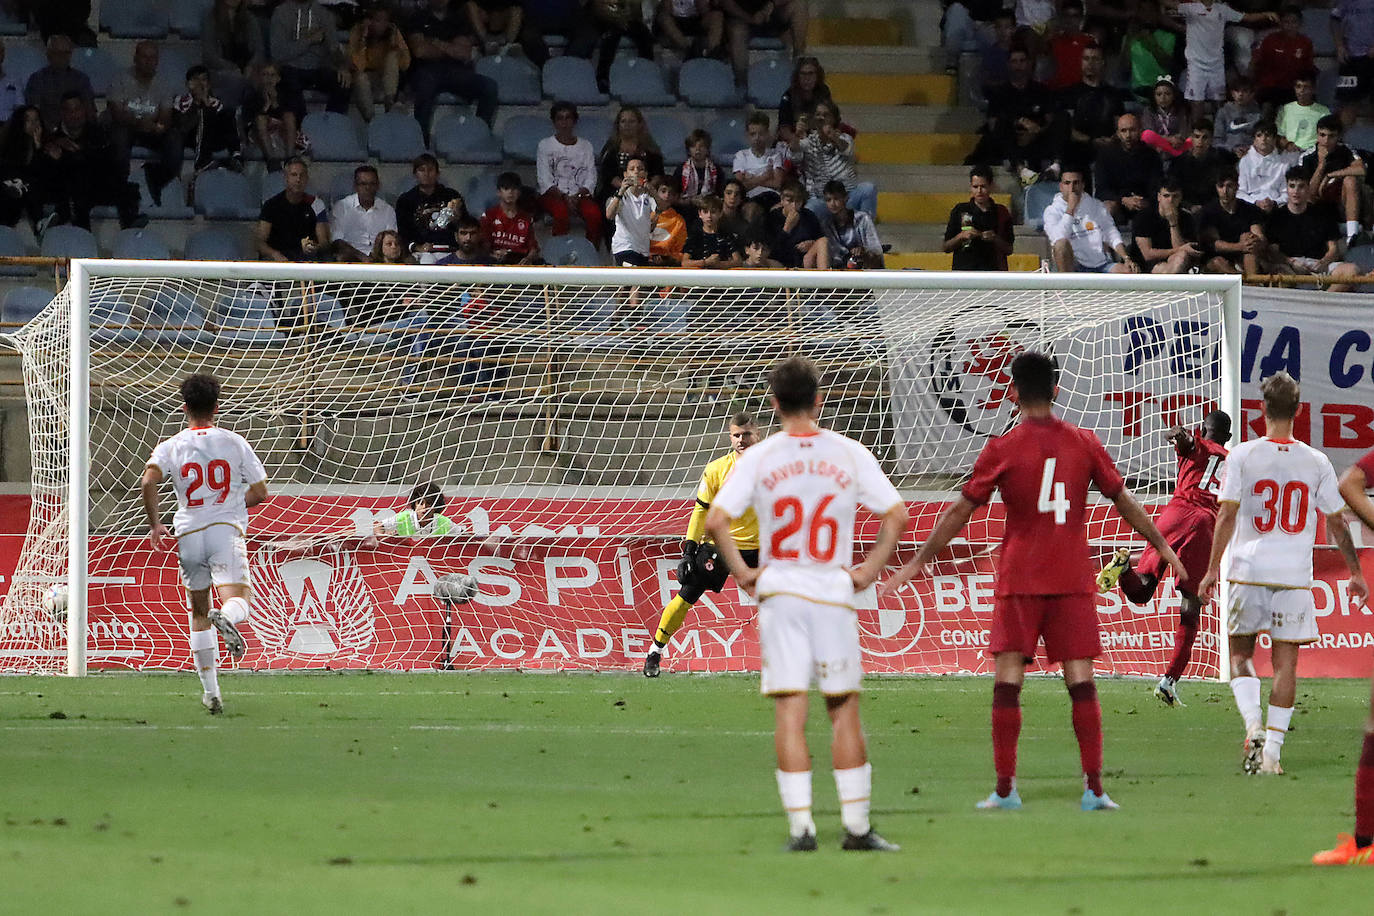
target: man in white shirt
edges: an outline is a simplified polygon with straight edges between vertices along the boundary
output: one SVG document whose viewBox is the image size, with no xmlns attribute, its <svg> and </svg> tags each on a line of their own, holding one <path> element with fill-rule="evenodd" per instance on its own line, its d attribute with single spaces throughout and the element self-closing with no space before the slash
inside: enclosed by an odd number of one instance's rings
<svg viewBox="0 0 1374 916">
<path fill-rule="evenodd" d="M 1243 764 L 1244 772 L 1281 775 L 1280 753 L 1293 713 L 1299 647 L 1319 638 L 1311 586 L 1318 513 L 1325 517 L 1328 540 L 1337 544 L 1350 572 L 1348 594 L 1359 602 L 1369 594 L 1342 510 L 1344 505 L 1332 465 L 1323 453 L 1293 438 L 1293 421 L 1301 407 L 1299 384 L 1286 372 L 1280 371 L 1261 382 L 1267 435 L 1232 448 L 1225 465 L 1208 571 L 1197 589 L 1198 596 L 1208 596 L 1221 578 L 1221 561 L 1229 546 L 1225 575 L 1230 587 L 1226 610 L 1231 662 L 1231 687 L 1246 728 Z M 1266 724 L 1261 722 L 1260 682 L 1252 662 L 1258 633 L 1271 635 L 1273 677 Z"/>
<path fill-rule="evenodd" d="M 888 851 L 898 848 L 874 832 L 869 821 L 871 778 L 859 712 L 859 692 L 862 673 L 855 596 L 874 584 L 910 522 L 905 504 L 867 447 L 817 424 L 822 401 L 817 368 L 810 361 L 793 356 L 768 373 L 772 402 L 783 430 L 745 452 L 714 499 L 705 527 L 742 590 L 761 601 L 758 617 L 762 665 L 761 692 L 774 697 L 776 705 L 777 784 L 790 827 L 789 851 L 816 850 L 816 828 L 811 816 L 811 764 L 805 736 L 809 689 L 813 680 L 824 695 L 833 728 L 832 761 L 846 835 L 842 849 Z M 731 533 L 731 521 L 752 508 L 759 521 L 760 553 L 758 570 L 747 566 Z M 882 519 L 872 550 L 855 566 L 854 523 L 859 504 Z"/>
<path fill-rule="evenodd" d="M 1059 192 L 1044 213 L 1044 229 L 1050 242 L 1056 270 L 1063 272 L 1134 273 L 1139 269 L 1128 255 L 1123 239 L 1106 207 L 1100 201 L 1084 192 L 1083 172 L 1070 168 L 1061 174 Z"/>
<path fill-rule="evenodd" d="M 1257 125 L 1252 146 L 1239 161 L 1239 186 L 1237 198 L 1256 205 L 1267 215 L 1277 207 L 1284 207 L 1287 202 L 1286 171 L 1296 162 L 1296 156 L 1279 151 L 1277 147 L 1278 130 L 1273 120 L 1264 120 Z"/>
<path fill-rule="evenodd" d="M 394 207 L 378 196 L 380 182 L 378 170 L 369 164 L 355 168 L 353 185 L 355 193 L 336 201 L 332 209 L 330 220 L 335 260 L 368 262 L 371 258 L 376 238 L 382 231 L 398 229 Z"/>
</svg>

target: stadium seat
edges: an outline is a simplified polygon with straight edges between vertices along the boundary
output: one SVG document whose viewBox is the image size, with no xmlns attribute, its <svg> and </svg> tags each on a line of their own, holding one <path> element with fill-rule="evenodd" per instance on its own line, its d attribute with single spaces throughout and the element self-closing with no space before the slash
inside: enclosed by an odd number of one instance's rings
<svg viewBox="0 0 1374 916">
<path fill-rule="evenodd" d="M 1362 158 L 1364 158 L 1365 151 L 1374 150 L 1374 126 L 1367 124 L 1357 124 L 1345 131 L 1342 140 L 1349 146 L 1360 151 Z"/>
<path fill-rule="evenodd" d="M 1043 227 L 1043 215 L 1045 210 L 1053 201 L 1058 191 L 1058 183 L 1049 181 L 1041 181 L 1026 188 L 1023 198 L 1022 212 L 1024 225 L 1040 231 Z"/>
<path fill-rule="evenodd" d="M 542 74 L 543 95 L 551 100 L 572 102 L 577 105 L 603 105 L 608 103 L 609 97 L 598 89 L 593 64 L 588 60 L 576 57 L 562 56 L 550 59 L 544 66 Z"/>
<path fill-rule="evenodd" d="M 736 152 L 748 146 L 745 117 L 741 116 L 720 116 L 709 123 L 706 129 L 712 134 L 712 157 L 718 166 L 725 168 L 732 166 Z"/>
<path fill-rule="evenodd" d="M 1318 101 L 1332 109 L 1336 108 L 1336 91 L 1340 76 L 1337 68 L 1330 66 L 1323 68 L 1318 68 L 1316 87 L 1316 96 Z"/>
<path fill-rule="evenodd" d="M 207 172 L 198 179 L 196 191 L 195 211 L 210 219 L 255 219 L 261 211 L 261 200 L 247 175 L 221 169 Z"/>
<path fill-rule="evenodd" d="M 213 4 L 213 0 L 176 0 L 171 6 L 169 14 L 169 23 L 172 29 L 184 38 L 197 39 L 201 37 L 203 19 L 206 12 Z"/>
<path fill-rule="evenodd" d="M 153 204 L 142 174 L 142 169 L 138 173 L 130 177 L 137 179 L 141 197 L 140 210 L 152 219 L 183 220 L 193 219 L 195 212 L 194 208 L 186 204 L 186 191 L 181 178 L 176 178 L 163 187 L 161 206 Z"/>
<path fill-rule="evenodd" d="M 94 92 L 98 96 L 107 95 L 117 77 L 119 68 L 110 52 L 100 47 L 89 48 L 79 47 L 74 50 L 71 67 L 86 74 L 90 81 Z"/>
<path fill-rule="evenodd" d="M 0 257 L 22 257 L 28 254 L 27 248 L 22 238 L 14 228 L 7 226 L 0 225 Z M 20 266 L 2 266 L 0 270 L 0 276 L 34 276 L 37 268 Z"/>
<path fill-rule="evenodd" d="M 582 235 L 570 234 L 550 238 L 542 244 L 541 249 L 544 259 L 553 266 L 602 266 L 606 263 L 600 251 Z"/>
<path fill-rule="evenodd" d="M 8 290 L 0 307 L 0 320 L 7 324 L 25 324 L 35 317 L 54 299 L 54 293 L 50 290 L 32 286 L 17 286 Z"/>
<path fill-rule="evenodd" d="M 25 36 L 28 32 L 28 24 L 13 15 L 7 10 L 0 8 L 0 36 Z"/>
<path fill-rule="evenodd" d="M 498 202 L 498 196 L 496 182 L 500 172 L 496 170 L 483 170 L 469 178 L 462 190 L 467 208 L 472 215 L 479 217 Z"/>
<path fill-rule="evenodd" d="M 286 337 L 277 330 L 278 323 L 271 288 L 259 283 L 247 283 L 234 290 L 228 292 L 215 302 L 210 315 L 211 324 L 220 327 L 215 337 L 220 341 L 242 345 L 270 346 L 280 344 Z"/>
<path fill-rule="evenodd" d="M 503 105 L 538 105 L 542 100 L 540 72 L 526 57 L 499 54 L 480 58 L 476 64 L 477 72 L 494 80 L 498 87 L 498 101 Z"/>
<path fill-rule="evenodd" d="M 681 165 L 686 159 L 686 151 L 683 141 L 691 129 L 683 119 L 673 112 L 663 111 L 651 111 L 645 113 L 645 119 L 651 134 L 660 147 L 664 158 L 665 165 L 674 168 Z"/>
<path fill-rule="evenodd" d="M 145 341 L 171 345 L 189 346 L 213 341 L 215 336 L 208 328 L 209 322 L 193 294 L 188 289 L 164 288 L 155 294 L 150 305 L 147 323 L 142 336 Z"/>
<path fill-rule="evenodd" d="M 696 58 L 684 62 L 678 76 L 678 94 L 689 106 L 709 108 L 737 108 L 741 103 L 740 95 L 735 85 L 733 74 L 729 66 L 721 61 L 707 58 Z"/>
<path fill-rule="evenodd" d="M 1335 45 L 1331 30 L 1331 12 L 1324 3 L 1321 7 L 1311 6 L 1303 10 L 1303 23 L 1300 31 L 1312 41 L 1314 58 L 1335 57 Z"/>
<path fill-rule="evenodd" d="M 184 258 L 187 260 L 234 261 L 250 259 L 248 247 L 240 237 L 226 228 L 210 226 L 188 237 L 186 241 Z"/>
<path fill-rule="evenodd" d="M 582 114 L 577 125 L 577 135 L 588 140 L 592 147 L 595 155 L 599 158 L 600 153 L 610 137 L 612 129 L 612 117 L 608 115 L 588 114 Z M 550 127 L 549 134 L 553 133 Z"/>
<path fill-rule="evenodd" d="M 516 115 L 507 119 L 503 127 L 502 139 L 505 156 L 520 162 L 530 163 L 535 161 L 538 143 L 545 137 L 552 135 L 552 127 L 547 117 L 531 115 Z"/>
<path fill-rule="evenodd" d="M 100 4 L 99 11 L 100 26 L 114 38 L 131 39 L 154 38 L 165 38 L 169 33 L 168 5 L 160 0 L 116 0 L 116 2 L 104 2 Z"/>
<path fill-rule="evenodd" d="M 47 65 L 45 50 L 35 42 L 7 43 L 4 71 L 15 80 L 19 87 L 23 88 L 32 74 Z"/>
<path fill-rule="evenodd" d="M 382 162 L 399 162 L 408 163 L 425 150 L 424 140 L 418 121 L 411 115 L 396 111 L 379 114 L 367 125 L 368 151 Z"/>
<path fill-rule="evenodd" d="M 670 106 L 676 104 L 676 97 L 669 91 L 665 77 L 657 62 L 633 56 L 616 58 L 611 67 L 609 82 L 610 94 L 624 104 L 644 106 Z"/>
<path fill-rule="evenodd" d="M 775 57 L 757 61 L 750 66 L 747 79 L 747 90 L 748 100 L 756 106 L 772 111 L 776 109 L 783 95 L 790 87 L 792 68 L 787 61 Z"/>
<path fill-rule="evenodd" d="M 436 119 L 432 132 L 432 138 L 436 152 L 448 162 L 491 164 L 502 162 L 502 150 L 500 141 L 494 137 L 488 125 L 478 117 L 466 113 Z"/>
<path fill-rule="evenodd" d="M 171 252 L 165 241 L 156 233 L 149 229 L 135 229 L 131 228 L 119 231 L 112 248 L 112 257 L 119 259 L 151 259 L 166 260 L 171 258 Z"/>
<path fill-rule="evenodd" d="M 356 124 L 348 115 L 325 111 L 308 113 L 300 127 L 312 142 L 311 155 L 315 160 L 327 162 L 361 162 L 367 158 L 367 153 L 360 140 Z"/>
<path fill-rule="evenodd" d="M 93 344 L 120 343 L 134 343 L 140 336 L 140 330 L 133 328 L 132 305 L 123 295 L 129 287 L 96 287 L 91 290 L 89 306 L 90 337 Z"/>
<path fill-rule="evenodd" d="M 57 225 L 49 227 L 43 234 L 40 244 L 40 255 L 45 257 L 66 258 L 94 258 L 99 255 L 95 238 L 90 231 L 71 225 Z"/>
<path fill-rule="evenodd" d="M 199 43 L 168 41 L 160 44 L 158 72 L 167 80 L 168 84 L 177 87 L 179 92 L 184 92 L 184 76 L 191 66 L 201 63 L 203 54 Z M 212 92 L 217 94 L 220 87 L 212 86 Z M 193 151 L 188 149 L 188 155 L 193 157 Z"/>
</svg>

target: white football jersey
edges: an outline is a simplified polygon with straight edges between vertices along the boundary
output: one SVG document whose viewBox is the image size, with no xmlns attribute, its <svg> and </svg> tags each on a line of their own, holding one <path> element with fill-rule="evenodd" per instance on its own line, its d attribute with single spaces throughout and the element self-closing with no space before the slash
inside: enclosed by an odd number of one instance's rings
<svg viewBox="0 0 1374 916">
<path fill-rule="evenodd" d="M 812 435 L 793 435 L 780 431 L 743 453 L 712 504 L 736 518 L 752 507 L 758 519 L 760 539 L 759 597 L 788 594 L 823 603 L 854 606 L 854 589 L 847 570 L 854 563 L 853 532 L 858 504 L 881 515 L 902 499 L 866 446 L 832 431 L 824 430 Z"/>
<path fill-rule="evenodd" d="M 1226 572 L 1228 581 L 1277 587 L 1310 588 L 1313 575 L 1313 550 L 1317 531 L 1318 513 L 1329 514 L 1342 508 L 1337 479 L 1329 459 L 1315 448 L 1296 440 L 1278 440 L 1265 438 L 1244 442 L 1231 450 L 1223 467 L 1223 478 L 1219 501 L 1239 503 Z"/>
<path fill-rule="evenodd" d="M 248 516 L 245 497 L 248 486 L 266 480 L 266 470 L 247 441 L 236 433 L 215 426 L 187 428 L 156 446 L 147 464 L 158 467 L 172 482 L 178 499 L 178 509 L 174 517 L 174 533 L 180 536 L 217 524 L 230 524 L 246 535 Z"/>
</svg>

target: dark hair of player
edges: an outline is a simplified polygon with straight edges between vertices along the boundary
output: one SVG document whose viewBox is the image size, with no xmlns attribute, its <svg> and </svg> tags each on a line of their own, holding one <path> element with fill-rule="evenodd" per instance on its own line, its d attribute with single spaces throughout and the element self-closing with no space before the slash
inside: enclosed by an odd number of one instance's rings
<svg viewBox="0 0 1374 916">
<path fill-rule="evenodd" d="M 207 374 L 194 374 L 184 379 L 180 386 L 180 393 L 189 416 L 198 419 L 207 419 L 213 416 L 219 402 L 220 392 L 220 384 L 214 376 Z"/>
<path fill-rule="evenodd" d="M 421 501 L 425 502 L 429 508 L 431 514 L 440 514 L 446 506 L 446 499 L 439 485 L 430 479 L 418 483 L 412 490 L 407 499 L 407 504 L 412 508 Z"/>
<path fill-rule="evenodd" d="M 1230 440 L 1232 423 L 1230 415 L 1223 411 L 1218 410 L 1208 413 L 1204 419 L 1204 430 L 1212 440 L 1220 444 L 1224 444 Z"/>
<path fill-rule="evenodd" d="M 1018 399 L 1021 404 L 1050 404 L 1053 400 L 1055 387 L 1058 380 L 1058 370 L 1054 360 L 1048 354 L 1027 350 L 1016 356 L 1011 363 L 1012 381 L 1016 388 Z"/>
<path fill-rule="evenodd" d="M 1265 405 L 1265 416 L 1277 420 L 1286 420 L 1296 418 L 1300 401 L 1300 390 L 1299 383 L 1285 371 L 1281 370 L 1261 381 L 1260 386 Z"/>
<path fill-rule="evenodd" d="M 772 395 L 777 401 L 780 412 L 789 415 L 808 412 L 813 407 L 819 387 L 819 373 L 816 366 L 811 360 L 800 357 L 792 357 L 775 366 L 769 373 L 768 380 Z"/>
<path fill-rule="evenodd" d="M 732 415 L 728 425 L 741 428 L 755 426 L 755 421 L 753 417 L 750 413 L 741 411 Z"/>
</svg>

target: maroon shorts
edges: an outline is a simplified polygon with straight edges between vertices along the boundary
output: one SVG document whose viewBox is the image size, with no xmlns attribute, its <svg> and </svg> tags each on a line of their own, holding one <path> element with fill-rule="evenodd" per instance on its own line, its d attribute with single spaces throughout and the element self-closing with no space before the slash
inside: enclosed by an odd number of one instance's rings
<svg viewBox="0 0 1374 916">
<path fill-rule="evenodd" d="M 1171 501 L 1155 522 L 1164 539 L 1174 550 L 1188 571 L 1188 581 L 1179 583 L 1180 590 L 1192 595 L 1206 574 L 1210 558 L 1215 520 L 1215 515 L 1206 509 L 1181 501 Z M 1154 575 L 1159 580 L 1169 571 L 1167 565 L 1153 547 L 1147 547 L 1136 566 L 1138 573 Z"/>
<path fill-rule="evenodd" d="M 1043 638 L 1046 658 L 1051 664 L 1078 658 L 1097 658 L 1102 652 L 1097 612 L 1097 595 L 1089 593 L 1052 595 L 1019 595 L 999 597 L 995 600 L 988 655 L 1018 651 L 1028 660 L 1035 659 L 1039 642 Z"/>
</svg>

